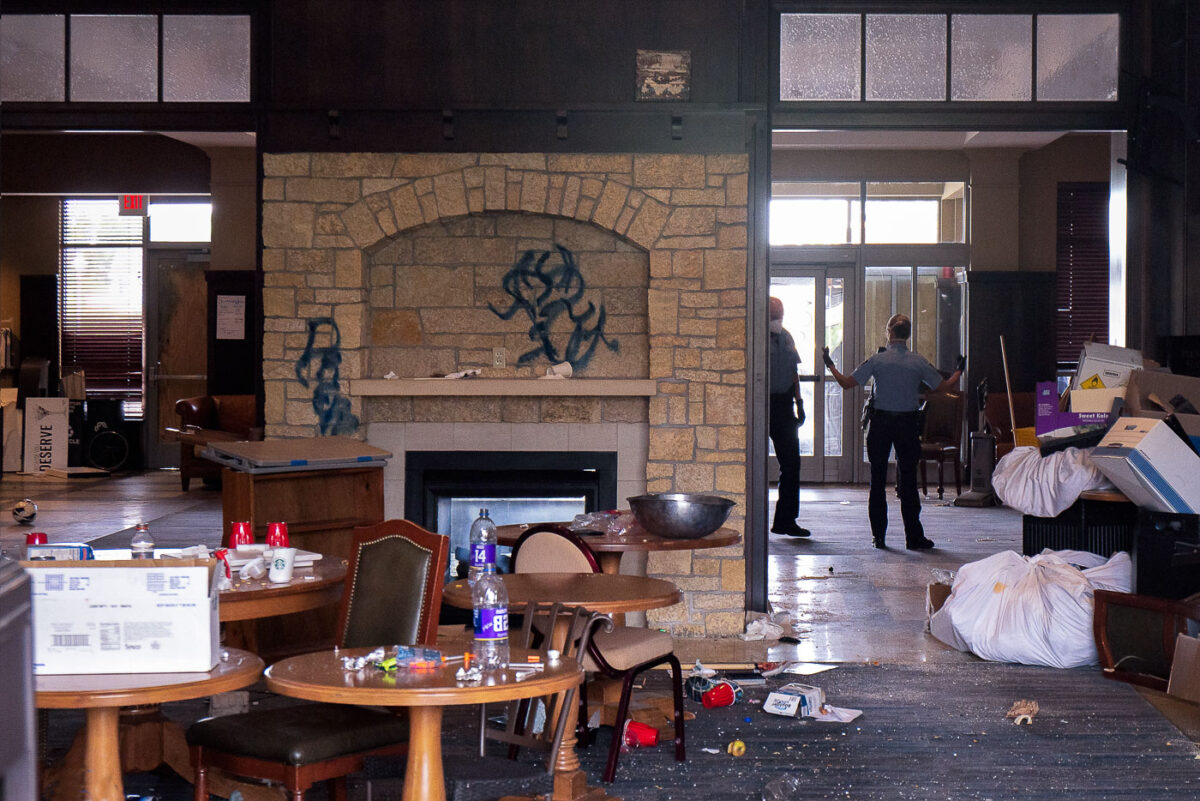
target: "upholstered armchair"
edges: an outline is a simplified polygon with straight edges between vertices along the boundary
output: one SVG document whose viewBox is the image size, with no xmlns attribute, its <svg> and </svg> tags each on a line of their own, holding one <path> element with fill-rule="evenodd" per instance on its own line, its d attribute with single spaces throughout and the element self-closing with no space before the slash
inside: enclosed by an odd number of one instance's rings
<svg viewBox="0 0 1200 801">
<path fill-rule="evenodd" d="M 176 402 L 176 411 L 180 417 L 180 428 L 166 430 L 179 440 L 181 445 L 180 466 L 182 489 L 188 491 L 191 478 L 200 478 L 206 482 L 213 482 L 220 477 L 221 466 L 199 455 L 210 442 L 227 441 L 258 440 L 263 439 L 263 429 L 256 425 L 256 400 L 254 395 L 207 395 L 181 399 Z"/>
</svg>

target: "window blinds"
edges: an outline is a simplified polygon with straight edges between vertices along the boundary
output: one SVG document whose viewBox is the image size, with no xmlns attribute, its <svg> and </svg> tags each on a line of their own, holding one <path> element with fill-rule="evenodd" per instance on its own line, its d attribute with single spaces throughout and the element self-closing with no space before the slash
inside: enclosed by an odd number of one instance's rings
<svg viewBox="0 0 1200 801">
<path fill-rule="evenodd" d="M 1059 184 L 1057 202 L 1056 273 L 1057 302 L 1056 325 L 1056 358 L 1059 363 L 1077 364 L 1083 344 L 1089 341 L 1108 343 L 1108 296 L 1109 274 L 1108 222 L 1109 188 L 1107 182 L 1065 182 Z"/>
<path fill-rule="evenodd" d="M 118 200 L 66 199 L 61 205 L 61 258 L 59 284 L 61 365 L 79 365 L 85 372 L 87 397 L 126 400 L 140 405 L 143 395 L 143 340 L 142 281 L 144 218 L 118 216 Z"/>
</svg>

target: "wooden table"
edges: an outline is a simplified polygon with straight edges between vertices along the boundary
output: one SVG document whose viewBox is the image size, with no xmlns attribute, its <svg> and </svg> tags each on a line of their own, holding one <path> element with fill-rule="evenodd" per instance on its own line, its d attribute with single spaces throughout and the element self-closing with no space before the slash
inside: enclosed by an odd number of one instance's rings
<svg viewBox="0 0 1200 801">
<path fill-rule="evenodd" d="M 689 550 L 715 548 L 738 544 L 742 540 L 739 532 L 731 528 L 721 528 L 711 534 L 695 539 L 675 539 L 647 532 L 636 534 L 618 534 L 580 535 L 582 539 L 596 555 L 602 571 L 608 574 L 618 574 L 622 554 L 631 551 L 652 551 Z M 516 524 L 497 527 L 498 544 L 512 547 L 526 529 L 538 524 Z M 568 526 L 564 521 L 555 525 Z"/>
<path fill-rule="evenodd" d="M 670 606 L 681 601 L 682 595 L 677 586 L 666 580 L 633 575 L 598 573 L 519 573 L 500 575 L 508 593 L 510 606 L 534 602 L 560 602 L 569 606 L 580 606 L 599 613 L 618 613 L 647 610 Z M 453 606 L 468 609 L 472 607 L 470 589 L 467 579 L 459 579 L 443 587 L 443 601 Z"/>
<path fill-rule="evenodd" d="M 341 600 L 347 568 L 347 561 L 339 557 L 325 557 L 308 567 L 297 567 L 290 582 L 280 584 L 272 583 L 265 577 L 243 581 L 237 578 L 234 570 L 233 588 L 220 593 L 220 621 L 224 623 L 251 620 L 315 609 L 336 603 Z"/>
<path fill-rule="evenodd" d="M 264 663 L 252 653 L 235 649 L 223 649 L 226 656 L 208 673 L 172 673 L 73 675 L 44 675 L 35 677 L 35 704 L 42 709 L 86 709 L 86 724 L 83 737 L 72 746 L 61 771 L 55 798 L 85 798 L 89 801 L 124 801 L 121 755 L 122 748 L 119 715 L 120 708 L 144 704 L 153 704 L 197 698 L 248 686 L 259 679 Z M 180 742 L 175 750 L 181 749 L 185 777 L 191 773 L 186 743 Z M 168 759 L 178 772 L 180 755 L 175 753 Z"/>
<path fill-rule="evenodd" d="M 482 683 L 473 685 L 458 682 L 454 676 L 461 664 L 456 662 L 436 670 L 385 672 L 371 668 L 356 672 L 344 670 L 341 657 L 367 654 L 370 648 L 317 652 L 293 657 L 274 664 L 265 672 L 268 688 L 278 694 L 320 702 L 408 707 L 410 738 L 402 799 L 406 801 L 445 801 L 441 738 L 442 713 L 445 706 L 488 703 L 553 694 L 582 684 L 584 673 L 575 660 L 567 660 L 518 681 L 514 672 L 508 670 L 484 677 Z M 584 784 L 574 748 L 574 731 L 578 705 L 568 704 L 565 734 L 555 764 L 554 799 L 572 799 L 580 795 L 573 790 Z M 527 652 L 514 648 L 512 661 L 524 661 Z"/>
</svg>

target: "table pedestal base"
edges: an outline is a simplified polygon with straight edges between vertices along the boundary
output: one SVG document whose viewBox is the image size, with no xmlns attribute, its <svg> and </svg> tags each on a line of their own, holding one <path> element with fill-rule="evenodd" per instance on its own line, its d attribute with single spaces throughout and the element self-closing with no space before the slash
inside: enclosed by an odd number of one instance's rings
<svg viewBox="0 0 1200 801">
<path fill-rule="evenodd" d="M 157 705 L 120 708 L 88 708 L 86 727 L 75 738 L 61 763 L 46 770 L 44 784 L 48 796 L 54 801 L 76 801 L 82 797 L 92 801 L 125 801 L 122 773 L 150 771 L 165 763 L 186 780 L 192 781 L 193 773 L 184 731 L 180 725 L 162 715 Z M 227 798 L 237 789 L 247 801 L 281 801 L 281 791 L 261 785 L 243 783 L 218 770 L 209 770 L 208 785 L 210 794 Z M 108 766 L 118 763 L 111 752 L 112 744 L 117 744 L 121 771 L 115 774 Z"/>
</svg>

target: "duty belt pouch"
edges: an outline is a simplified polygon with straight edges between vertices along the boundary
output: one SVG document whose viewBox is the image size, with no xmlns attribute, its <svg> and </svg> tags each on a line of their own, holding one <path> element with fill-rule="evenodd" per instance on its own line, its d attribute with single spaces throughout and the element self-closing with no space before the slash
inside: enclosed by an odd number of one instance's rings
<svg viewBox="0 0 1200 801">
<path fill-rule="evenodd" d="M 868 398 L 863 408 L 861 418 L 861 426 L 864 432 L 868 431 L 869 426 L 875 411 L 875 400 L 873 392 Z"/>
</svg>

